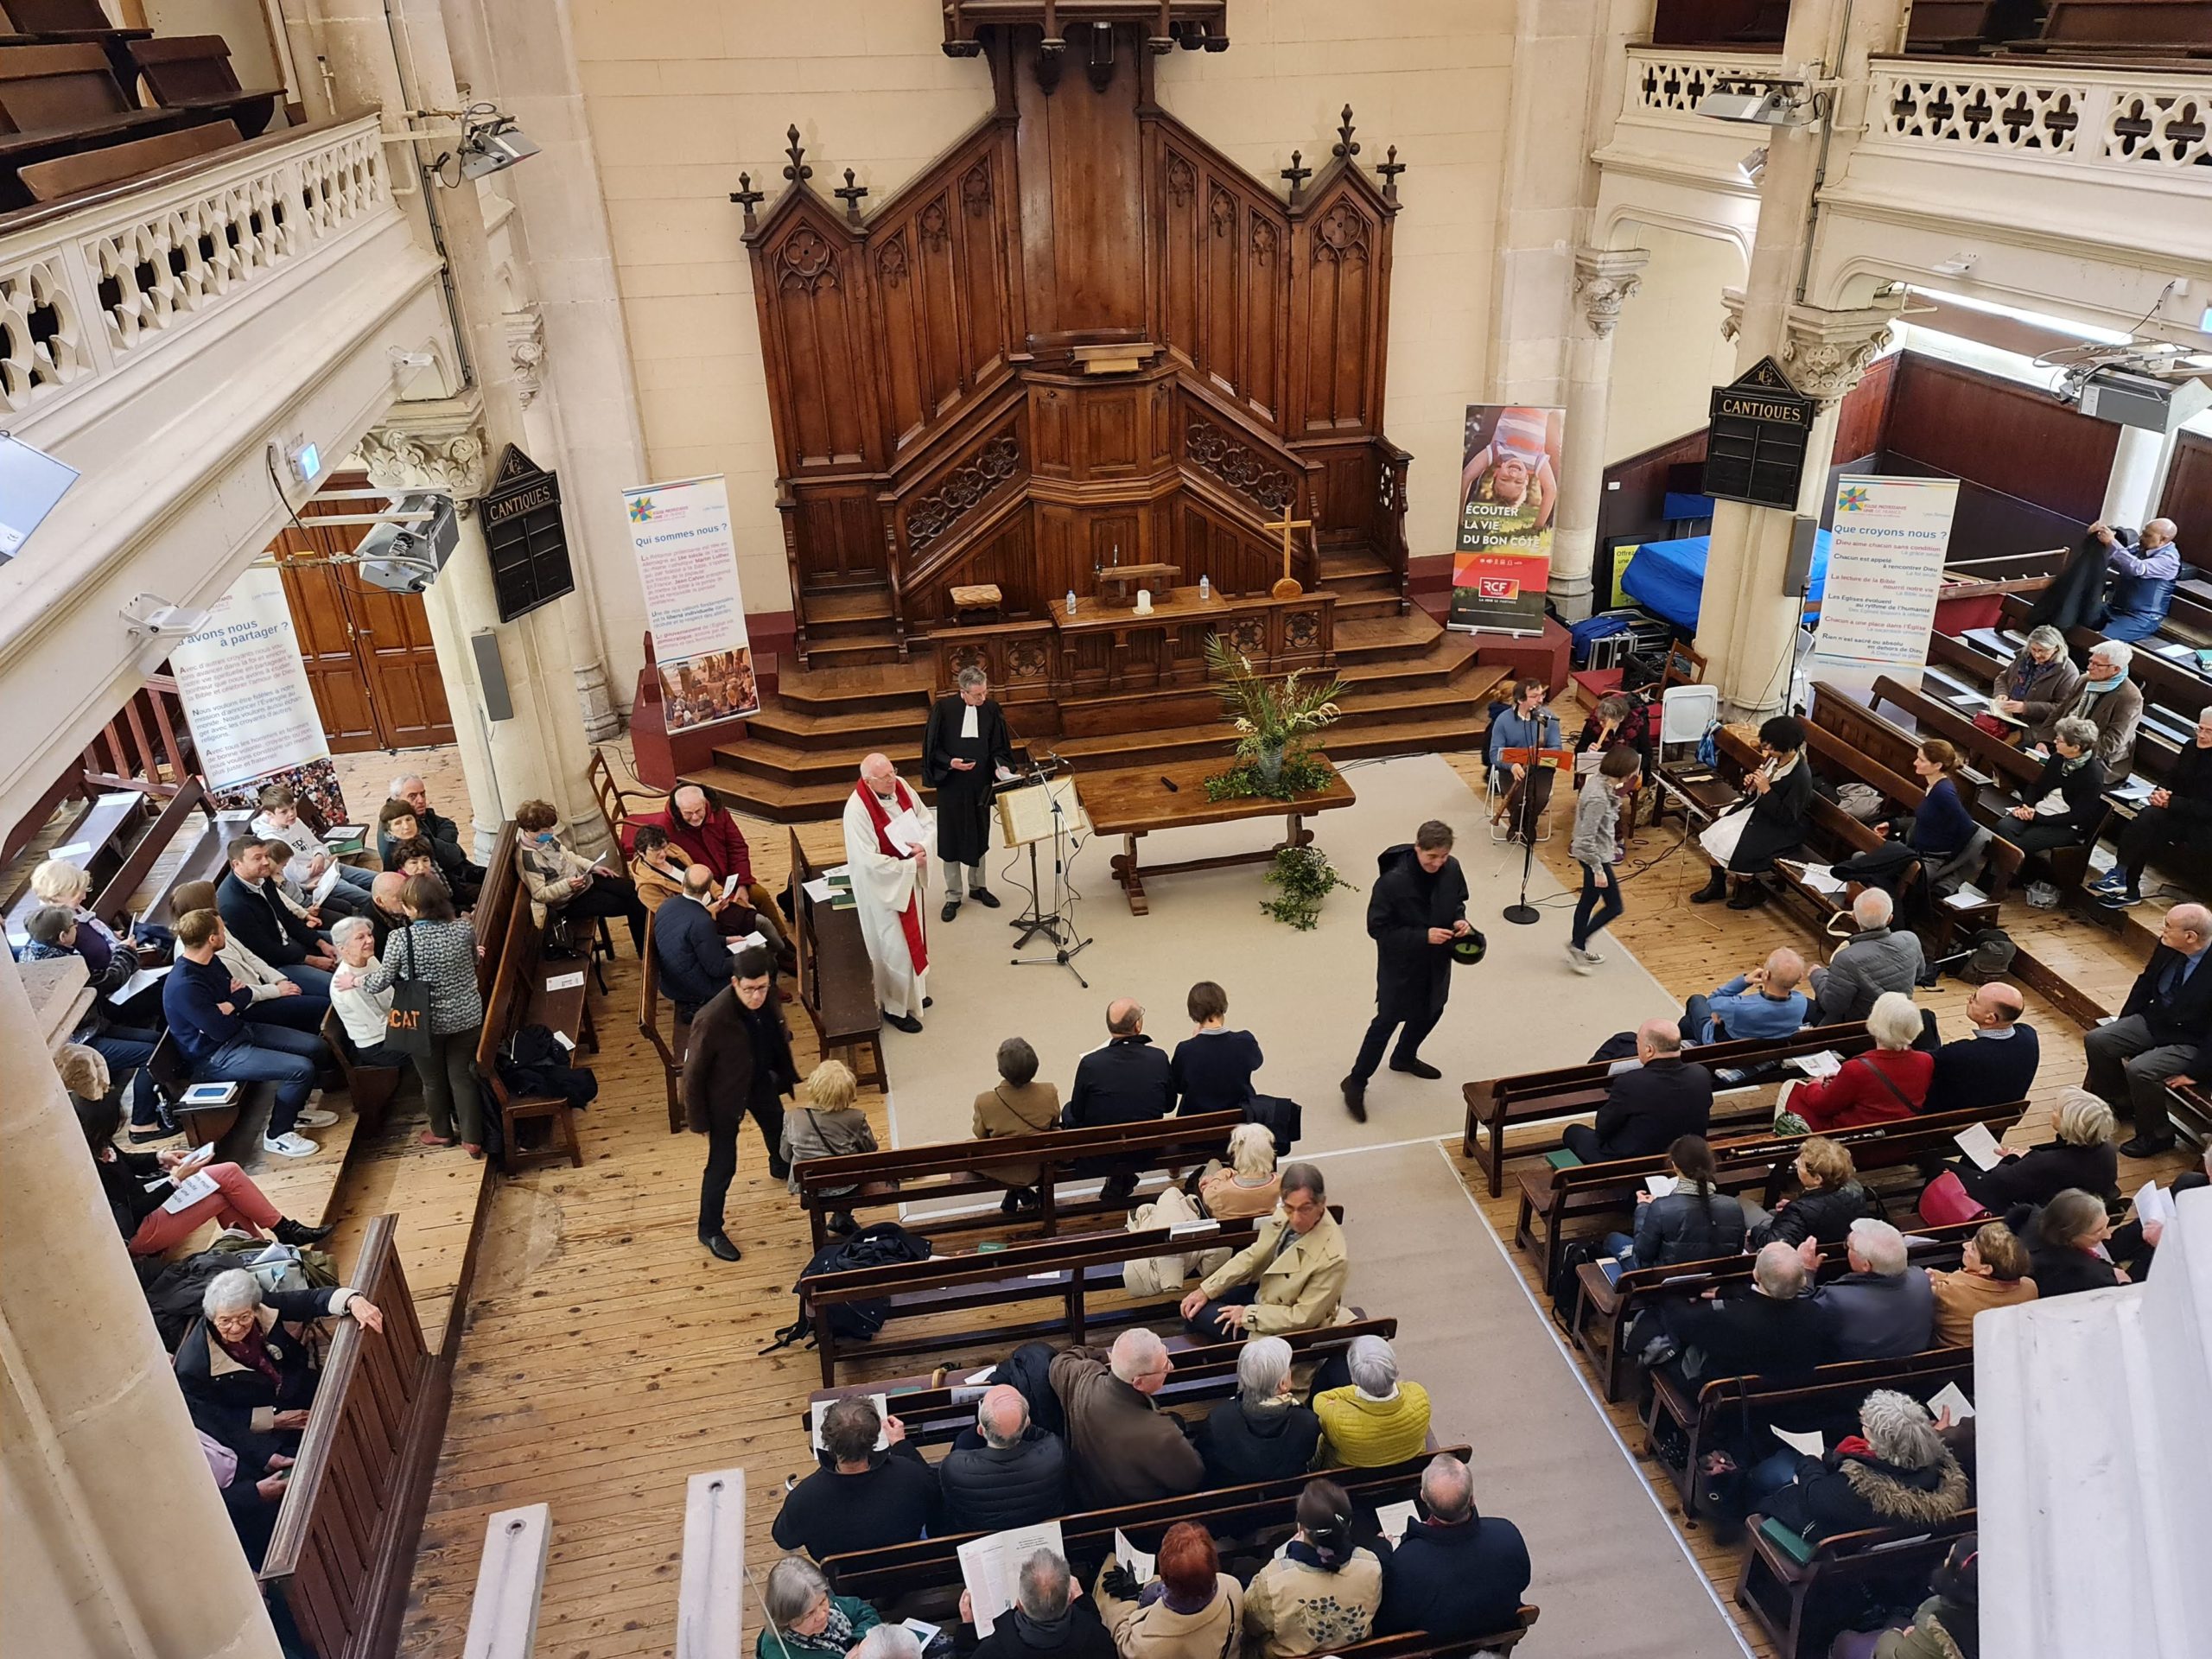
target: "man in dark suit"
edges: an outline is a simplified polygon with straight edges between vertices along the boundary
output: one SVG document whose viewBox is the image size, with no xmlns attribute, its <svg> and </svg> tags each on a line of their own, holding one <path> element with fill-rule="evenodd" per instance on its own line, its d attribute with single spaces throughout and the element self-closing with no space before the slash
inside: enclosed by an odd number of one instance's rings
<svg viewBox="0 0 2212 1659">
<path fill-rule="evenodd" d="M 1373 1629 L 1377 1636 L 1420 1630 L 1446 1641 L 1492 1634 L 1514 1628 L 1532 1573 L 1526 1544 L 1514 1522 L 1477 1514 L 1469 1469 L 1454 1457 L 1439 1453 L 1424 1470 L 1419 1489 L 1420 1507 L 1397 1545 L 1382 1552 L 1382 1592 Z"/>
<path fill-rule="evenodd" d="M 1712 1377 L 1754 1375 L 1788 1380 L 1806 1377 L 1828 1357 L 1826 1330 L 1815 1304 L 1807 1294 L 1812 1274 L 1796 1248 L 1777 1242 L 1762 1248 L 1755 1261 L 1750 1287 L 1732 1294 L 1660 1300 L 1656 1322 L 1680 1354 L 1668 1362 L 1677 1364 L 1684 1381 L 1695 1383 Z M 1637 1346 L 1651 1333 L 1640 1321 L 1630 1343 Z"/>
<path fill-rule="evenodd" d="M 2019 1022 L 2024 1006 L 2021 992 L 2007 983 L 1994 982 L 1978 987 L 1965 1009 L 1974 1031 L 1965 1039 L 1942 1045 L 1936 1052 L 1934 1070 L 1923 1110 L 1930 1113 L 1979 1109 L 2025 1099 L 2039 1066 L 2039 1041 L 2035 1028 Z"/>
<path fill-rule="evenodd" d="M 1173 1111 L 1175 1095 L 1169 1058 L 1143 1033 L 1144 1008 L 1130 999 L 1116 999 L 1107 1008 L 1108 1043 L 1080 1058 L 1069 1097 L 1062 1113 L 1062 1128 L 1082 1128 L 1156 1121 Z M 1077 1173 L 1107 1176 L 1100 1196 L 1109 1202 L 1122 1202 L 1135 1188 L 1135 1173 L 1094 1160 Z"/>
<path fill-rule="evenodd" d="M 740 1260 L 740 1252 L 724 1231 L 724 1201 L 736 1167 L 738 1131 L 748 1114 L 757 1122 L 766 1146 L 771 1176 L 780 1182 L 790 1173 L 780 1151 L 783 1110 L 779 1098 L 798 1086 L 789 1036 L 771 993 L 772 957 L 763 947 L 752 946 L 737 955 L 734 981 L 707 1002 L 692 1023 L 690 1045 L 681 1082 L 688 1127 L 709 1137 L 709 1152 L 702 1182 L 697 1236 L 712 1255 L 728 1262 Z"/>
<path fill-rule="evenodd" d="M 716 887 L 712 873 L 696 862 L 683 870 L 683 892 L 665 900 L 652 918 L 653 946 L 661 989 L 675 1002 L 680 1017 L 687 1022 L 732 980 L 734 971 L 732 953 L 706 903 Z"/>
<path fill-rule="evenodd" d="M 1663 1153 L 1679 1136 L 1707 1133 L 1713 1096 L 1713 1075 L 1705 1066 L 1686 1063 L 1681 1057 L 1682 1039 L 1675 1021 L 1662 1019 L 1645 1022 L 1637 1032 L 1637 1066 L 1615 1076 L 1592 1125 L 1571 1124 L 1563 1134 L 1564 1145 L 1586 1164 Z"/>
<path fill-rule="evenodd" d="M 217 907 L 226 927 L 248 949 L 272 966 L 293 970 L 289 976 L 306 991 L 327 995 L 338 958 L 327 939 L 285 906 L 273 879 L 265 848 L 260 837 L 243 836 L 231 841 L 226 850 L 230 868 L 217 888 Z"/>
<path fill-rule="evenodd" d="M 1464 916 L 1468 891 L 1462 870 L 1452 855 L 1453 832 L 1448 824 L 1433 819 L 1421 825 L 1413 845 L 1395 845 L 1379 856 L 1380 873 L 1370 894 L 1366 928 L 1377 947 L 1376 1007 L 1351 1071 L 1340 1083 L 1344 1102 L 1355 1122 L 1366 1122 L 1365 1086 L 1377 1068 L 1394 1030 L 1402 1027 L 1389 1061 L 1390 1069 L 1434 1081 L 1442 1072 L 1419 1058 L 1419 1046 L 1439 1022 L 1450 991 L 1453 942 L 1474 931 Z"/>
<path fill-rule="evenodd" d="M 984 887 L 983 861 L 989 846 L 989 810 L 995 780 L 1012 774 L 1014 755 L 1009 732 L 999 704 L 988 696 L 988 677 L 982 670 L 973 666 L 960 671 L 956 693 L 935 700 L 927 724 L 922 753 L 923 780 L 937 792 L 938 854 L 944 875 L 946 891 L 940 919 L 953 920 L 965 896 L 987 908 L 997 908 L 1001 901 Z"/>
<path fill-rule="evenodd" d="M 2212 911 L 2199 904 L 2184 903 L 2167 912 L 2158 946 L 2113 1022 L 2090 1031 L 2083 1039 L 2088 1072 L 2082 1085 L 2135 1121 L 2136 1136 L 2119 1148 L 2123 1155 L 2138 1160 L 2155 1156 L 2176 1144 L 2169 1114 L 2167 1090 L 2212 1079 L 2212 972 L 2203 971 L 2212 937 Z"/>
</svg>

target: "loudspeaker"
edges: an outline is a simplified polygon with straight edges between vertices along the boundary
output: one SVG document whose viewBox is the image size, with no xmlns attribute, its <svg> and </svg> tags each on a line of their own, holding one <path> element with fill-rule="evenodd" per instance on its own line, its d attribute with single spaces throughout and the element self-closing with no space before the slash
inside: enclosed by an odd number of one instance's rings
<svg viewBox="0 0 2212 1659">
<path fill-rule="evenodd" d="M 481 629 L 470 635 L 486 718 L 495 722 L 512 719 L 514 709 L 496 635 L 491 629 Z"/>
<path fill-rule="evenodd" d="M 1800 516 L 1793 519 L 1790 547 L 1783 576 L 1783 592 L 1785 595 L 1802 599 L 1808 589 L 1819 524 L 1816 518 Z"/>
</svg>

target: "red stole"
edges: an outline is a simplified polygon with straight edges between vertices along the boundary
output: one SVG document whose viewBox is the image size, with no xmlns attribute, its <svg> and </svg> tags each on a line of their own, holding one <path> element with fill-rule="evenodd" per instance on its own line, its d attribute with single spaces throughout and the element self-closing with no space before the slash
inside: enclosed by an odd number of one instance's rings
<svg viewBox="0 0 2212 1659">
<path fill-rule="evenodd" d="M 918 975 L 926 972 L 928 960 L 922 906 L 923 882 L 918 878 L 908 905 L 900 914 L 900 922 L 913 971 Z M 880 851 L 889 858 L 906 858 L 886 833 L 892 817 L 886 810 L 875 792 L 863 780 L 856 783 L 855 792 L 861 801 L 876 835 Z M 912 810 L 916 803 L 902 780 L 894 778 L 894 790 L 901 811 Z"/>
</svg>

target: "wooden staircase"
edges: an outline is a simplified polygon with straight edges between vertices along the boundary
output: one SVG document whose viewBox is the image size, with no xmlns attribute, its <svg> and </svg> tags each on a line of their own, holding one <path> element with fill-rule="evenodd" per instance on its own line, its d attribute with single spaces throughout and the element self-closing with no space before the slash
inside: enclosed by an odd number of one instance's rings
<svg viewBox="0 0 2212 1659">
<path fill-rule="evenodd" d="M 854 588 L 830 634 L 818 632 L 821 596 L 808 597 L 810 668 L 786 671 L 741 737 L 715 746 L 714 765 L 686 775 L 737 811 L 781 823 L 837 817 L 866 754 L 880 750 L 911 779 L 916 777 L 931 691 L 925 661 L 901 662 L 887 593 L 879 588 Z M 1325 747 L 1339 759 L 1460 751 L 1478 744 L 1487 724 L 1486 705 L 1510 671 L 1478 664 L 1475 639 L 1448 632 L 1423 610 L 1400 614 L 1394 577 L 1379 556 L 1348 553 L 1324 560 L 1329 587 L 1336 592 L 1338 671 L 1349 687 Z M 1232 739 L 1218 720 L 1193 724 L 1163 723 L 1144 698 L 1130 698 L 1119 730 L 1048 740 L 1049 747 L 1074 764 L 1077 772 L 1228 753 Z M 1018 742 L 1023 741 L 1018 707 L 1008 714 Z"/>
</svg>

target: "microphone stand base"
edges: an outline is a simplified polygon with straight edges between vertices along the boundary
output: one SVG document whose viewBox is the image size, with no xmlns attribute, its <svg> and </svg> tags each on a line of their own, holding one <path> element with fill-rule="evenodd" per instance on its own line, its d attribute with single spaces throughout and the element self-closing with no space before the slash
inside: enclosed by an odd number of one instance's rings
<svg viewBox="0 0 2212 1659">
<path fill-rule="evenodd" d="M 1536 924 L 1541 918 L 1541 912 L 1534 906 L 1522 902 L 1506 907 L 1502 913 L 1503 918 L 1510 923 L 1524 925 Z"/>
</svg>

